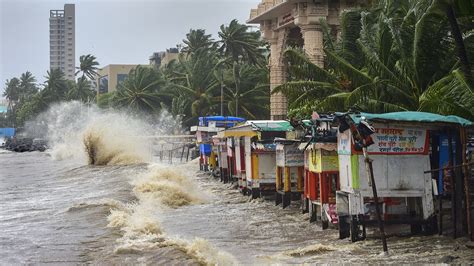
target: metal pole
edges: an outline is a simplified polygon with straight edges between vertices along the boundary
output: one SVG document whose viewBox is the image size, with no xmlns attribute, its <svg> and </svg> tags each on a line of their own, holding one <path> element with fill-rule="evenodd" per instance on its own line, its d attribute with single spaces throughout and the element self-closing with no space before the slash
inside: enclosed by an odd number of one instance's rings
<svg viewBox="0 0 474 266">
<path fill-rule="evenodd" d="M 456 208 L 455 185 L 455 173 L 452 169 L 450 173 L 451 189 L 451 211 L 452 218 L 451 216 L 453 227 L 453 238 L 457 238 L 457 215 Z M 449 129 L 448 134 L 448 157 L 450 167 L 454 165 L 453 151 L 452 142 L 452 133 Z"/>
<path fill-rule="evenodd" d="M 187 163 L 189 159 L 189 154 L 190 148 L 188 144 L 187 146 L 186 161 Z"/>
<path fill-rule="evenodd" d="M 471 206 L 472 202 L 471 203 L 470 186 L 470 172 L 469 170 L 466 155 L 467 157 L 467 133 L 465 128 L 461 128 L 460 131 L 460 136 L 462 147 L 462 160 L 464 176 L 464 186 L 466 205 L 467 226 L 469 237 L 470 240 L 473 241 L 472 220 Z"/>
<path fill-rule="evenodd" d="M 384 223 L 382 220 L 381 213 L 379 205 L 378 197 L 375 180 L 374 178 L 372 161 L 369 157 L 368 155 L 367 148 L 363 148 L 363 152 L 365 159 L 365 161 L 370 180 L 370 184 L 369 184 L 372 188 L 373 195 L 375 203 L 376 213 L 383 246 L 383 250 L 384 252 L 388 252 L 388 250 L 385 233 L 384 228 Z"/>
<path fill-rule="evenodd" d="M 183 160 L 184 153 L 185 147 L 185 146 L 184 144 L 182 148 L 180 162 L 184 161 Z"/>
<path fill-rule="evenodd" d="M 223 70 L 221 73 L 222 75 L 220 91 L 220 113 L 222 117 L 224 115 L 223 108 L 223 103 L 224 99 L 223 90 L 224 75 Z"/>
</svg>

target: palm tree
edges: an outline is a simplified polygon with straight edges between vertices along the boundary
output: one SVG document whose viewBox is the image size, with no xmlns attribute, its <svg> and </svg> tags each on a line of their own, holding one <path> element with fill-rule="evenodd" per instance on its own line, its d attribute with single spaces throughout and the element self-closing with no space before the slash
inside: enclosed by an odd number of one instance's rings
<svg viewBox="0 0 474 266">
<path fill-rule="evenodd" d="M 128 78 L 122 83 L 118 87 L 112 99 L 117 107 L 126 108 L 139 112 L 154 113 L 160 110 L 162 106 L 163 93 L 160 92 L 160 88 L 164 82 L 158 72 L 152 68 L 139 66 L 130 71 Z"/>
<path fill-rule="evenodd" d="M 80 66 L 75 68 L 78 69 L 75 74 L 77 75 L 78 74 L 82 72 L 82 77 L 86 76 L 88 78 L 93 81 L 98 74 L 97 73 L 99 63 L 97 62 L 96 57 L 90 54 L 87 55 L 84 55 L 80 56 Z"/>
<path fill-rule="evenodd" d="M 458 60 L 455 55 L 454 43 L 445 14 L 436 10 L 436 2 L 424 1 L 380 1 L 370 12 L 352 11 L 344 13 L 342 17 L 342 40 L 337 43 L 325 34 L 326 70 L 311 63 L 302 54 L 292 50 L 285 52 L 290 74 L 290 81 L 276 89 L 287 95 L 292 103 L 291 108 L 306 111 L 317 109 L 325 111 L 342 111 L 351 107 L 370 112 L 379 112 L 409 110 L 422 110 L 433 109 L 433 96 L 444 92 L 455 104 L 470 104 L 469 102 L 456 100 L 456 97 L 473 95 L 468 86 L 458 86 L 457 90 L 464 90 L 460 92 L 447 94 L 450 84 L 463 82 L 455 72 L 458 67 Z M 452 107 L 448 110 L 469 109 L 469 105 L 461 108 Z M 354 27 L 357 23 L 346 23 L 351 20 L 360 21 L 359 27 Z M 425 103 L 429 99 L 431 104 Z M 470 115 L 465 113 L 465 117 Z"/>
<path fill-rule="evenodd" d="M 66 95 L 68 91 L 70 86 L 65 78 L 64 73 L 59 69 L 52 69 L 47 72 L 45 86 L 44 90 L 40 92 L 47 98 L 49 103 L 54 102 L 60 101 L 66 99 Z"/>
<path fill-rule="evenodd" d="M 218 46 L 218 50 L 223 58 L 224 58 L 223 63 L 227 64 L 232 70 L 233 76 L 233 92 L 229 95 L 235 95 L 231 102 L 235 109 L 231 113 L 238 116 L 239 110 L 239 99 L 241 94 L 240 90 L 240 64 L 245 63 L 253 64 L 264 68 L 264 57 L 259 49 L 262 44 L 260 40 L 260 36 L 258 32 L 250 32 L 248 26 L 241 24 L 235 19 L 230 22 L 228 26 L 221 25 L 219 34 L 220 40 L 216 43 Z"/>
<path fill-rule="evenodd" d="M 205 34 L 205 30 L 203 29 L 196 29 L 198 30 L 191 29 L 189 33 L 186 34 L 186 39 L 183 40 L 184 46 L 182 50 L 182 52 L 190 54 L 194 54 L 202 51 L 210 49 L 213 45 L 214 44 L 210 34 Z"/>
<path fill-rule="evenodd" d="M 259 40 L 260 36 L 258 32 L 250 32 L 249 27 L 243 24 L 239 24 L 237 20 L 233 19 L 228 26 L 222 25 L 220 27 L 220 31 L 217 35 L 221 38 L 217 43 L 219 52 L 225 57 L 229 57 L 235 62 L 241 61 L 243 60 L 252 64 L 261 64 L 264 58 L 259 49 L 262 44 L 263 43 Z"/>
<path fill-rule="evenodd" d="M 67 98 L 70 100 L 78 100 L 84 102 L 88 102 L 92 101 L 95 97 L 96 93 L 95 91 L 91 89 L 90 81 L 85 77 L 80 77 L 77 81 L 77 83 L 72 84 L 67 94 Z"/>
<path fill-rule="evenodd" d="M 36 80 L 34 76 L 33 76 L 31 72 L 28 71 L 20 75 L 20 84 L 21 98 L 28 98 L 32 96 L 39 91 L 36 85 Z"/>
<path fill-rule="evenodd" d="M 13 110 L 15 105 L 17 104 L 20 98 L 20 80 L 17 78 L 13 78 L 11 79 L 6 81 L 5 85 L 5 89 L 3 95 L 8 101 L 8 110 Z"/>
<path fill-rule="evenodd" d="M 180 67 L 175 69 L 174 74 L 168 78 L 167 91 L 173 95 L 172 110 L 174 112 L 178 111 L 183 113 L 172 113 L 175 115 L 180 115 L 185 116 L 184 124 L 189 123 L 199 116 L 204 116 L 210 114 L 217 105 L 218 100 L 215 96 L 216 89 L 220 86 L 214 75 L 214 71 L 217 66 L 217 54 L 212 52 L 207 54 L 203 53 L 199 53 L 187 58 L 180 58 L 179 63 Z"/>
<path fill-rule="evenodd" d="M 225 97 L 227 101 L 228 109 L 229 113 L 236 116 L 243 115 L 250 119 L 262 119 L 268 117 L 269 113 L 269 91 L 268 73 L 267 69 L 247 64 L 240 66 L 235 65 L 228 75 L 227 80 L 224 80 L 225 86 Z"/>
</svg>

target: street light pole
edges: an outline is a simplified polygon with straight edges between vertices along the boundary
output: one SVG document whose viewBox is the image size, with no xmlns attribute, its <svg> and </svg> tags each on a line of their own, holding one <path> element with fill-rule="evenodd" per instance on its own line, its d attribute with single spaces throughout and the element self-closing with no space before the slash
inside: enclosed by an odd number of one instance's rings
<svg viewBox="0 0 474 266">
<path fill-rule="evenodd" d="M 223 79 L 224 74 L 225 73 L 221 72 L 221 86 L 220 90 L 221 88 L 220 103 L 220 113 L 222 117 L 224 115 L 223 108 L 223 98 L 224 100 L 223 91 Z"/>
</svg>

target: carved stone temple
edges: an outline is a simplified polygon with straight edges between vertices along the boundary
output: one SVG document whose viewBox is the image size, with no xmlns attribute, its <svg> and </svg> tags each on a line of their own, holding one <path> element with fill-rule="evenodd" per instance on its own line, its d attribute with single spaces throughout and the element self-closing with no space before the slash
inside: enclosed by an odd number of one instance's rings
<svg viewBox="0 0 474 266">
<path fill-rule="evenodd" d="M 285 82 L 287 76 L 283 59 L 283 53 L 288 46 L 294 46 L 303 48 L 310 60 L 319 66 L 323 67 L 324 63 L 323 40 L 323 34 L 320 22 L 323 18 L 331 28 L 333 33 L 338 36 L 340 31 L 339 20 L 339 16 L 344 10 L 353 8 L 367 1 L 353 0 L 261 0 L 256 9 L 251 9 L 250 18 L 246 23 L 253 24 L 259 24 L 263 37 L 270 45 L 270 58 L 269 62 L 270 74 L 270 89 L 272 90 L 277 86 Z M 271 116 L 271 120 L 287 119 L 288 102 L 285 96 L 281 94 L 272 94 L 270 102 Z"/>
</svg>

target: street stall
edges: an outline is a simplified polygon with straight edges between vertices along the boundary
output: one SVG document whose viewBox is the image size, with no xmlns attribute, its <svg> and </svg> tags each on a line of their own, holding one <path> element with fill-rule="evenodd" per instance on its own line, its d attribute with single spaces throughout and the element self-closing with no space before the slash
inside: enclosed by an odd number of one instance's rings
<svg viewBox="0 0 474 266">
<path fill-rule="evenodd" d="M 304 152 L 298 149 L 300 142 L 299 140 L 283 139 L 275 139 L 276 147 L 276 195 L 275 199 L 276 205 L 282 204 L 282 207 L 285 208 L 291 204 L 291 200 L 301 200 L 301 194 L 303 190 L 304 160 Z"/>
<path fill-rule="evenodd" d="M 378 222 L 384 245 L 384 252 L 387 248 L 384 232 L 384 224 L 409 224 L 414 234 L 422 230 L 426 233 L 434 233 L 438 228 L 434 200 L 434 195 L 440 194 L 439 188 L 444 186 L 438 177 L 436 168 L 440 168 L 436 158 L 440 159 L 440 136 L 448 134 L 450 141 L 465 126 L 473 124 L 469 121 L 455 116 L 444 116 L 435 114 L 419 112 L 395 112 L 397 113 L 376 114 L 362 113 L 341 115 L 339 120 L 340 124 L 337 139 L 337 150 L 339 162 L 339 176 L 340 189 L 336 194 L 337 213 L 339 218 L 339 231 L 341 239 L 350 236 L 352 241 L 363 240 L 366 236 L 366 225 Z M 448 156 L 452 165 L 455 154 L 461 155 L 461 150 L 449 145 L 451 150 Z M 456 189 L 451 185 L 451 193 L 458 193 L 462 199 L 462 189 Z M 462 184 L 462 175 L 456 180 L 451 177 L 450 182 L 456 181 L 458 185 Z M 452 207 L 456 206 L 456 201 L 452 201 Z"/>
<path fill-rule="evenodd" d="M 214 135 L 212 138 L 213 145 L 212 146 L 213 150 L 217 157 L 217 168 L 219 169 L 219 173 L 220 181 L 224 182 L 225 183 L 229 182 L 230 177 L 230 173 L 229 164 L 227 143 L 225 138 L 221 138 L 217 136 L 219 135 Z"/>
<path fill-rule="evenodd" d="M 304 191 L 301 198 L 302 202 L 303 212 L 310 212 L 310 222 L 320 221 L 323 229 L 328 228 L 329 224 L 337 224 L 338 220 L 336 212 L 336 192 L 339 188 L 339 174 L 337 150 L 337 128 L 332 126 L 334 117 L 322 114 L 312 114 L 317 116 L 304 125 L 309 130 L 304 142 L 300 144 L 299 149 L 304 151 Z"/>
<path fill-rule="evenodd" d="M 285 137 L 287 131 L 290 131 L 294 128 L 286 121 L 270 121 L 258 120 L 256 121 L 248 121 L 243 124 L 230 128 L 218 133 L 218 137 L 227 139 L 228 154 L 230 165 L 232 165 L 232 176 L 234 181 L 237 181 L 239 188 L 242 193 L 252 195 L 253 198 L 275 193 L 276 145 L 273 140 L 277 137 Z"/>
<path fill-rule="evenodd" d="M 218 168 L 218 160 L 217 155 L 215 149 L 213 152 L 212 142 L 212 136 L 216 135 L 218 131 L 220 131 L 233 126 L 237 124 L 246 120 L 238 117 L 211 116 L 205 117 L 199 117 L 199 122 L 197 126 L 192 126 L 190 130 L 192 132 L 196 132 L 196 143 L 199 147 L 199 160 L 200 170 L 205 171 L 216 171 Z"/>
</svg>

